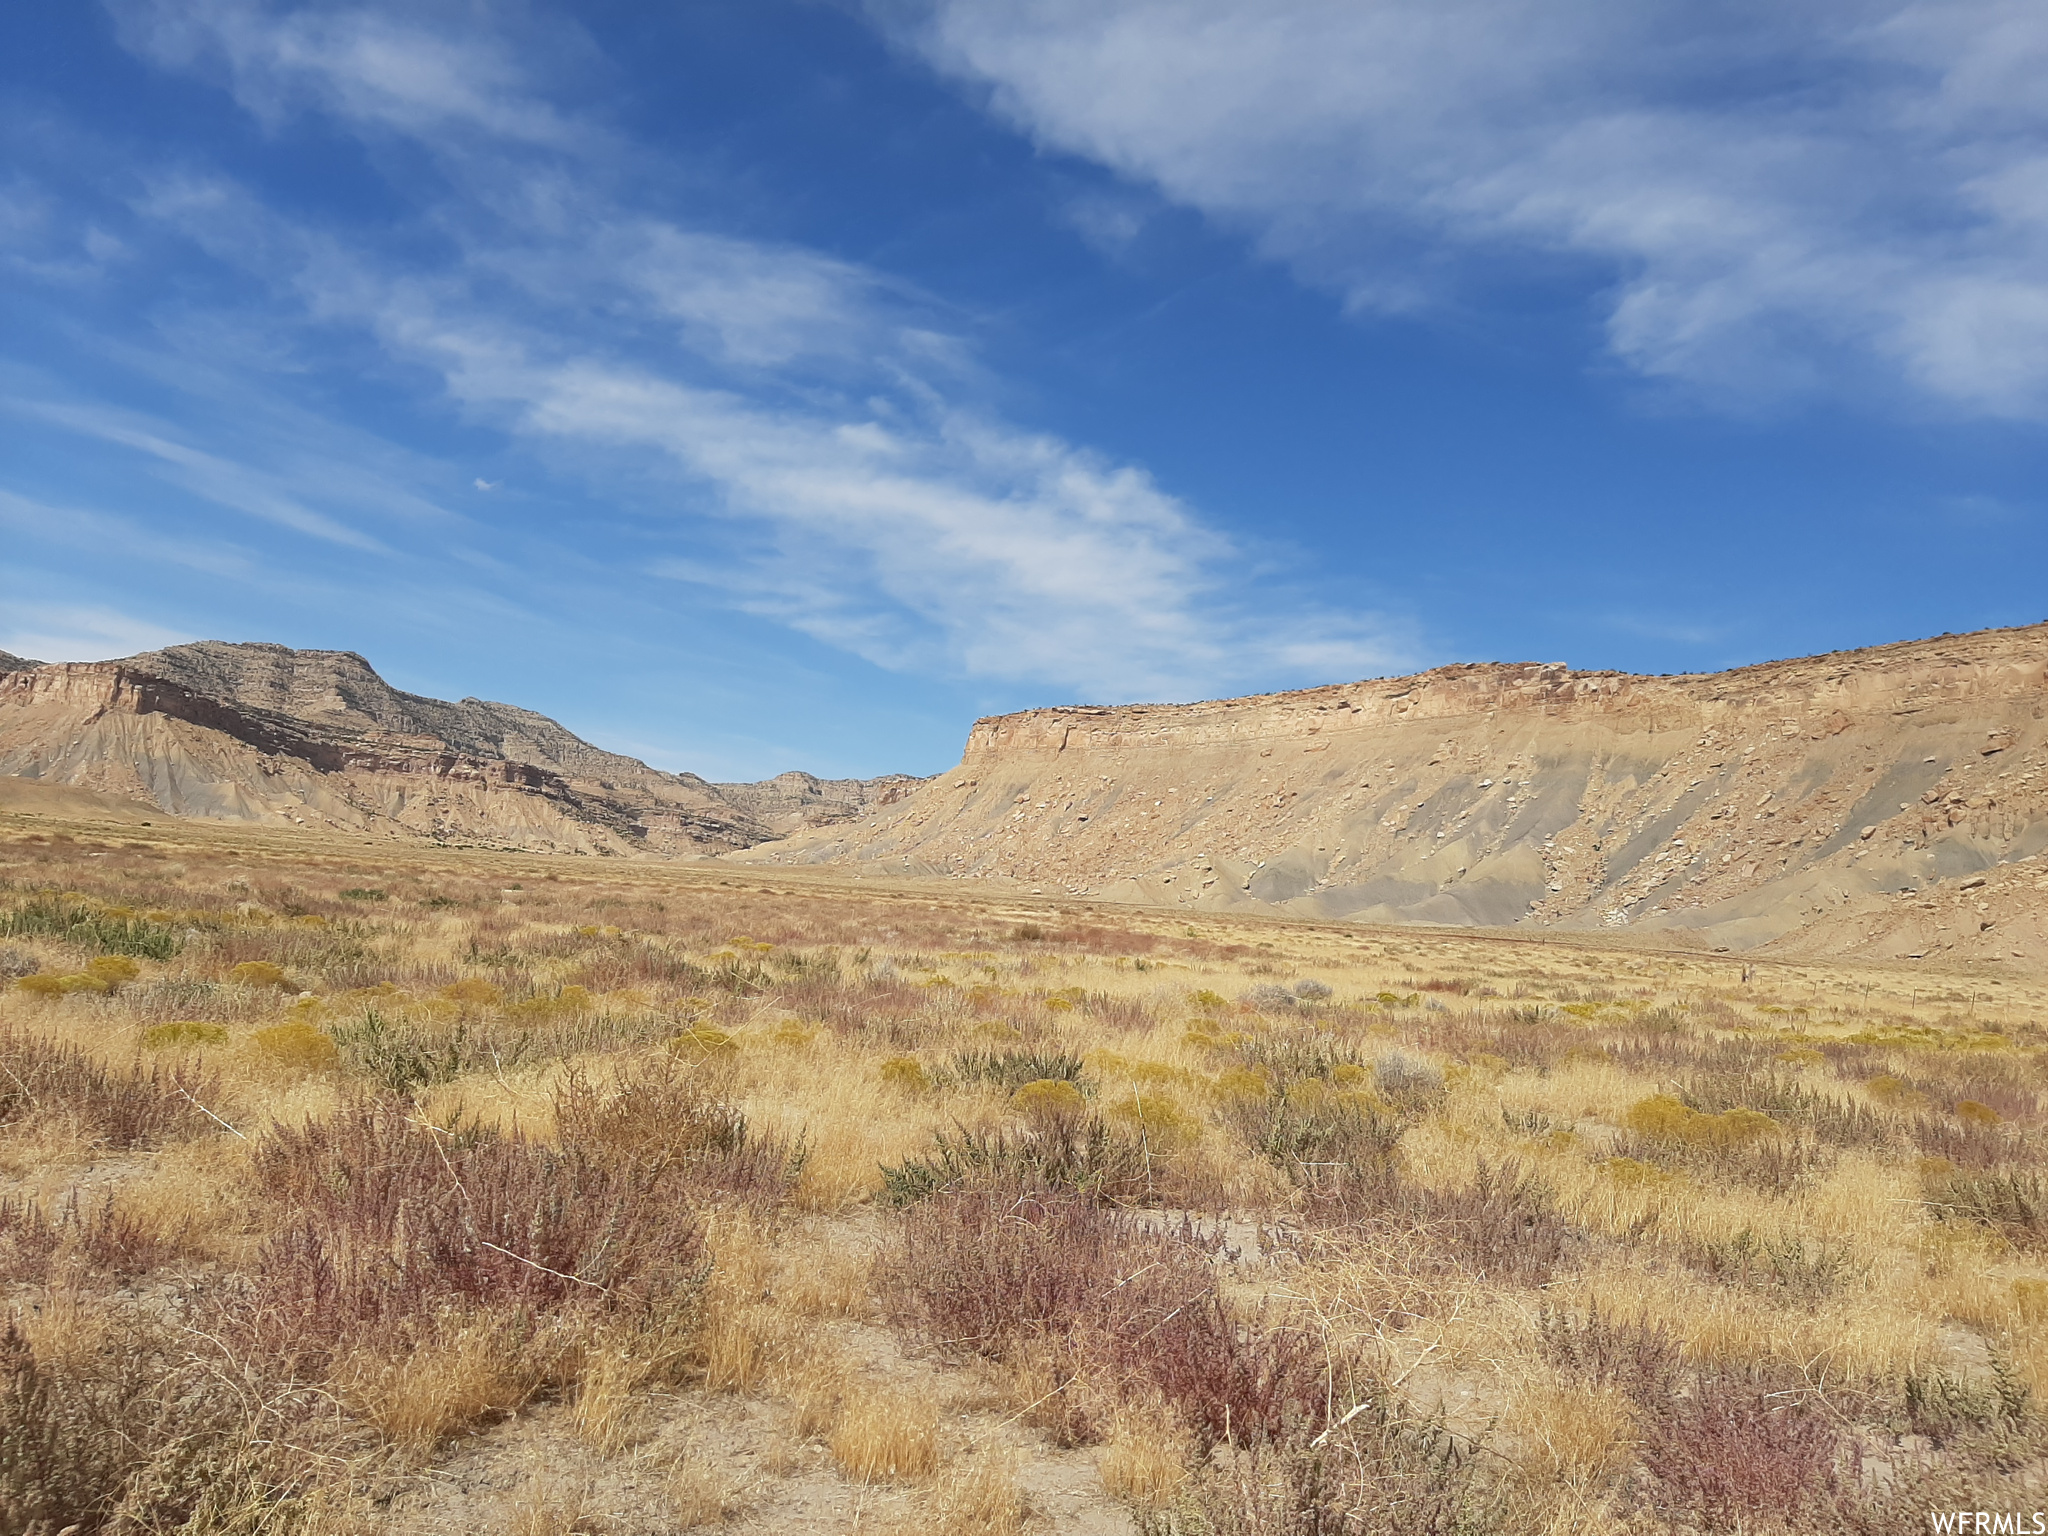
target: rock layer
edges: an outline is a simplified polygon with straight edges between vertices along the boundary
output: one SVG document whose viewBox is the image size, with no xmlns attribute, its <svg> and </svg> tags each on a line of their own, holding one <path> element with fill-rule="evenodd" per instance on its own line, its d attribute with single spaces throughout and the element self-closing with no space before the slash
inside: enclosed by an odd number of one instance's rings
<svg viewBox="0 0 2048 1536">
<path fill-rule="evenodd" d="M 0 773 L 112 794 L 174 815 L 317 827 L 545 851 L 670 857 L 706 855 L 745 847 L 800 828 L 856 816 L 919 782 L 908 778 L 826 781 L 791 773 L 759 785 L 714 785 L 693 774 L 670 774 L 588 744 L 544 715 L 472 698 L 453 704 L 393 690 L 359 655 L 261 644 L 201 642 L 108 662 L 45 664 L 0 657 Z"/>
<path fill-rule="evenodd" d="M 821 862 L 1120 900 L 1378 922 L 1682 928 L 1738 948 L 1823 934 L 1832 951 L 2024 959 L 2043 950 L 2038 853 L 2048 845 L 2048 625 L 1915 642 L 1700 675 L 1649 677 L 1528 664 L 1450 666 L 1404 678 L 1197 704 L 1035 710 L 976 722 L 959 767 L 847 827 L 813 831 L 727 856 L 743 862 Z M 1925 893 L 1979 878 L 1962 915 L 1926 918 Z"/>
</svg>

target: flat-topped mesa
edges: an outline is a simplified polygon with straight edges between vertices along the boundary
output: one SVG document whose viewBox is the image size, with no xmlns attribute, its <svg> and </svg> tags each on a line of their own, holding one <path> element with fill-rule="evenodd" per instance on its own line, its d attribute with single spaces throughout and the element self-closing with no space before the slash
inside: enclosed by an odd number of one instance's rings
<svg viewBox="0 0 2048 1536">
<path fill-rule="evenodd" d="M 1823 919 L 1847 921 L 1886 893 L 1982 875 L 1994 889 L 2048 841 L 2048 625 L 1926 640 L 1704 674 L 1650 677 L 1539 664 L 1451 665 L 1408 677 L 1193 704 L 1039 709 L 976 722 L 959 767 L 849 825 L 822 828 L 725 856 L 741 862 L 821 862 L 1137 902 L 1385 922 L 1640 926 L 1693 929 L 1731 945 L 1772 942 Z M 1856 931 L 1867 952 L 1890 954 L 1897 925 L 1888 919 Z"/>
<path fill-rule="evenodd" d="M 697 775 L 668 773 L 591 745 L 542 714 L 470 697 L 454 704 L 395 690 L 352 651 L 297 651 L 278 645 L 200 642 L 107 662 L 0 667 L 0 773 L 112 794 L 179 815 L 301 825 L 545 851 L 693 858 L 752 845 L 830 814 L 856 814 L 871 796 L 864 780 L 823 784 L 804 774 L 805 795 L 775 790 L 749 802 L 744 785 L 723 794 Z"/>
<path fill-rule="evenodd" d="M 1182 747 L 1339 734 L 1427 720 L 1459 720 L 1501 713 L 1535 713 L 1563 721 L 1600 719 L 1623 731 L 1681 729 L 1723 722 L 1758 709 L 1779 708 L 1803 712 L 1888 711 L 1946 700 L 2013 697 L 2048 688 L 2048 625 L 1935 639 L 1751 666 L 1722 673 L 1655 676 L 1605 671 L 1580 672 L 1558 663 L 1453 664 L 1409 676 L 1183 705 L 1067 706 L 982 718 L 970 730 L 962 761 L 963 769 L 1004 753 L 1157 746 Z"/>
</svg>

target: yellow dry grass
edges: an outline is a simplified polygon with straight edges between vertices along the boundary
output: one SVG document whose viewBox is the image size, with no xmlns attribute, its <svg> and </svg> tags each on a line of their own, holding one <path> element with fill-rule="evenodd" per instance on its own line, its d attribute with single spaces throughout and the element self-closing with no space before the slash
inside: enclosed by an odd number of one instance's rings
<svg viewBox="0 0 2048 1536">
<path fill-rule="evenodd" d="M 940 1464 L 939 1425 L 929 1399 L 869 1381 L 849 1383 L 837 1407 L 828 1441 L 833 1460 L 850 1476 L 863 1482 L 919 1481 L 930 1476 Z"/>
<path fill-rule="evenodd" d="M 682 1074 L 744 1118 L 745 1136 L 791 1149 L 789 1187 L 772 1198 L 707 1198 L 697 1290 L 560 1324 L 462 1300 L 392 1343 L 359 1336 L 300 1387 L 338 1402 L 349 1428 L 417 1467 L 462 1433 L 548 1410 L 595 1467 L 641 1466 L 681 1400 L 772 1410 L 782 1470 L 825 1467 L 925 1529 L 991 1536 L 1023 1528 L 1018 1465 L 1051 1433 L 1092 1435 L 1099 1482 L 1119 1502 L 1160 1513 L 1200 1498 L 1212 1471 L 1185 1410 L 1103 1375 L 1069 1383 L 1073 1355 L 1021 1345 L 989 1367 L 1000 1408 L 964 1443 L 942 1425 L 923 1368 L 852 1342 L 909 1323 L 876 1258 L 899 1239 L 887 1175 L 933 1155 L 936 1137 L 1026 1140 L 1093 1119 L 1136 1160 L 1135 1201 L 1266 1230 L 1216 1273 L 1235 1316 L 1305 1335 L 1417 1413 L 1514 1453 L 1488 1471 L 1527 1530 L 1621 1530 L 1631 1475 L 1660 1429 L 1621 1385 L 1573 1375 L 1546 1339 L 1546 1316 L 1600 1317 L 1667 1339 L 1688 1370 L 1765 1371 L 1873 1435 L 1906 1423 L 1905 1383 L 1939 1382 L 1957 1403 L 1988 1402 L 1998 1372 L 2048 1397 L 2048 1241 L 1999 1200 L 2001 1178 L 2038 1178 L 2045 989 L 2031 981 L 1657 952 L 1589 938 L 1541 942 L 1004 902 L 800 876 L 382 848 L 173 827 L 52 833 L 19 819 L 0 823 L 0 920 L 53 889 L 98 910 L 161 914 L 183 948 L 93 972 L 90 945 L 61 932 L 0 933 L 0 959 L 47 982 L 0 991 L 0 1033 L 74 1050 L 114 1078 L 173 1083 L 198 1118 L 178 1134 L 116 1146 L 91 1110 L 28 1098 L 0 1115 L 0 1199 L 113 1213 L 155 1255 L 143 1275 L 115 1276 L 87 1232 L 67 1226 L 43 1259 L 0 1230 L 10 1309 L 39 1359 L 82 1370 L 106 1354 L 127 1295 L 249 1272 L 293 1215 L 255 1174 L 275 1129 L 325 1124 L 365 1095 L 397 1095 L 419 1121 L 573 1154 L 555 1110 L 566 1085 L 629 1085 L 651 1070 Z M 1329 1222 L 1309 1152 L 1285 1152 L 1296 1118 L 1357 1113 L 1399 1121 L 1395 1168 L 1409 1205 Z M 1510 1277 L 1472 1235 L 1488 1219 L 1475 1201 L 1510 1168 L 1570 1242 L 1542 1279 Z M 648 1476 L 680 1529 L 711 1524 L 774 1495 L 694 1452 Z M 591 1524 L 591 1488 L 572 1477 L 534 1482 L 521 1529 L 566 1533 Z M 364 1462 L 327 1450 L 292 1474 L 341 1510 Z M 1245 1001 L 1301 979 L 1332 988 L 1328 1002 Z M 1988 1205 L 1960 1209 L 1941 1180 L 1960 1178 Z"/>
</svg>

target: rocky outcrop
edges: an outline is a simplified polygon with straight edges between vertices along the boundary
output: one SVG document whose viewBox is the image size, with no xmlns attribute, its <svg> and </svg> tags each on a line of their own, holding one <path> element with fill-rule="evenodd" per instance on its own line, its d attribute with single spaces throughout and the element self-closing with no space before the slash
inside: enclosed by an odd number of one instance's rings
<svg viewBox="0 0 2048 1536">
<path fill-rule="evenodd" d="M 2048 625 L 1929 640 L 1694 676 L 1648 677 L 1528 664 L 1448 666 L 1411 677 L 1190 705 L 1038 710 L 976 722 L 959 767 L 846 827 L 822 828 L 727 856 L 743 862 L 819 862 L 1117 900 L 1352 920 L 1667 929 L 1742 948 L 1826 932 L 1830 952 L 2025 959 L 2040 946 L 2034 881 L 2048 866 L 2048 632 Z M 1932 928 L 1919 904 L 1930 890 L 1980 878 L 1971 921 Z"/>
<path fill-rule="evenodd" d="M 177 815 L 296 825 L 535 850 L 619 855 L 700 856 L 744 847 L 832 817 L 850 816 L 903 790 L 904 780 L 831 782 L 790 774 L 761 786 L 714 786 L 695 775 L 667 773 L 586 743 L 544 715 L 474 698 L 451 703 L 394 690 L 353 652 L 297 651 L 278 645 L 199 642 L 111 662 L 0 666 L 0 773 L 112 794 Z M 805 781 L 808 793 L 784 786 L 792 778 Z"/>
<path fill-rule="evenodd" d="M 753 815 L 761 824 L 789 831 L 838 825 L 856 820 L 865 810 L 893 805 L 915 790 L 925 780 L 911 775 L 890 775 L 872 780 L 822 780 L 801 771 L 791 771 L 757 783 L 719 783 L 712 786 L 726 800 Z"/>
</svg>

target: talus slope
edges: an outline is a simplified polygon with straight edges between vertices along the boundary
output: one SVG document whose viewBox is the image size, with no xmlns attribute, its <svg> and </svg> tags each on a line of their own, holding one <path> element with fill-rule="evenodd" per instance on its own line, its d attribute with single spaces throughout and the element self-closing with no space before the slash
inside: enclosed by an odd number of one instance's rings
<svg viewBox="0 0 2048 1536">
<path fill-rule="evenodd" d="M 475 698 L 449 703 L 395 690 L 353 652 L 299 651 L 278 645 L 199 642 L 109 662 L 52 664 L 0 659 L 0 774 L 109 794 L 175 815 L 309 827 L 552 852 L 669 857 L 705 856 L 855 815 L 917 780 L 825 781 L 790 773 L 760 785 L 716 786 L 695 775 L 668 773 L 589 744 L 544 715 Z"/>
<path fill-rule="evenodd" d="M 958 767 L 846 827 L 811 831 L 724 857 L 749 863 L 816 862 L 1114 900 L 1379 922 L 1671 929 L 1728 947 L 1823 945 L 1829 952 L 1993 960 L 2048 958 L 2042 851 L 2048 844 L 2048 625 L 1926 640 L 1693 676 L 1650 677 L 1529 664 L 1447 666 L 1410 677 L 1195 704 L 1044 709 L 977 721 Z"/>
</svg>

